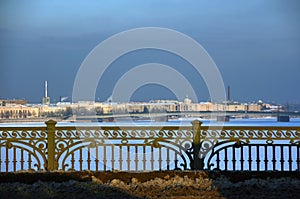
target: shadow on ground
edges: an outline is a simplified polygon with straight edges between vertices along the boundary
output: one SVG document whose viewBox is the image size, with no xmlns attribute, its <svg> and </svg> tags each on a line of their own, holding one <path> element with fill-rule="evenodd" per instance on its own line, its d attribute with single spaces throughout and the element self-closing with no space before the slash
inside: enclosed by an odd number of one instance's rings
<svg viewBox="0 0 300 199">
<path fill-rule="evenodd" d="M 285 197 L 292 198 L 298 198 L 300 191 L 300 172 L 243 172 L 197 171 L 199 172 L 187 171 L 141 172 L 89 172 L 28 172 L 6 173 L 0 173 L 0 198 L 104 198 L 200 198 L 281 198 Z"/>
</svg>

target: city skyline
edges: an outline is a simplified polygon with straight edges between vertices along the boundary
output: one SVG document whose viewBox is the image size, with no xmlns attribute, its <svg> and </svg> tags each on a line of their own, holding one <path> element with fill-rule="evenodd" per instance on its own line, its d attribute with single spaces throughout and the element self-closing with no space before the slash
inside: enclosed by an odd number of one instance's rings
<svg viewBox="0 0 300 199">
<path fill-rule="evenodd" d="M 89 5 L 82 1 L 62 2 L 56 1 L 48 2 L 44 1 L 40 2 L 29 1 L 25 3 L 14 1 L 1 1 L 0 14 L 0 55 L 1 74 L 0 79 L 0 99 L 24 98 L 33 103 L 41 102 L 44 91 L 43 82 L 48 79 L 49 87 L 49 95 L 53 102 L 59 101 L 60 96 L 67 96 L 71 98 L 73 86 L 76 74 L 81 64 L 90 51 L 101 42 L 113 35 L 129 29 L 149 26 L 170 28 L 181 32 L 191 37 L 201 44 L 211 56 L 221 73 L 225 86 L 230 85 L 232 92 L 231 99 L 242 102 L 255 101 L 260 100 L 279 103 L 300 102 L 300 93 L 297 83 L 297 79 L 300 73 L 300 26 L 297 20 L 300 18 L 298 1 L 257 1 L 245 2 L 227 1 L 225 5 L 222 1 L 207 2 L 189 1 L 185 2 L 177 1 L 155 1 L 147 2 L 133 1 L 116 2 L 118 1 L 104 2 L 92 1 Z M 122 74 L 140 64 L 155 62 L 168 65 L 177 70 L 189 80 L 197 95 L 198 101 L 209 101 L 209 93 L 201 76 L 196 75 L 188 62 L 170 53 L 153 50 L 130 52 L 116 60 L 106 72 L 105 76 L 100 80 L 95 100 L 104 101 L 110 97 L 113 87 Z M 154 84 L 141 86 L 133 95 L 131 101 L 148 101 L 152 99 L 176 99 L 175 95 L 167 88 Z"/>
<path fill-rule="evenodd" d="M 150 103 L 154 102 L 156 103 L 160 101 L 165 102 L 163 101 L 182 102 L 188 99 L 192 101 L 191 102 L 195 103 L 208 102 L 212 102 L 210 99 L 202 101 L 201 100 L 195 101 L 191 100 L 188 95 L 181 99 L 173 98 L 154 98 L 149 100 L 139 101 L 135 100 L 125 101 L 115 101 L 112 97 L 112 96 L 108 97 L 105 101 L 100 101 L 100 97 L 95 97 L 95 100 L 84 100 L 72 101 L 72 98 L 69 96 L 61 96 L 57 97 L 57 96 L 52 99 L 48 94 L 48 82 L 46 79 L 44 82 L 44 94 L 40 101 L 36 102 L 29 101 L 28 99 L 24 98 L 0 98 L 0 100 L 5 101 L 21 101 L 30 104 L 55 105 L 59 103 L 63 103 L 65 102 L 70 103 L 91 102 L 113 103 L 132 103 L 130 102 L 145 103 L 150 102 Z M 227 104 L 234 103 L 268 103 L 273 104 L 275 105 L 274 101 L 267 101 L 263 102 L 262 100 L 242 101 L 238 101 L 234 99 L 231 98 L 231 94 L 230 85 L 229 86 L 228 84 L 226 94 L 227 92 L 226 98 L 224 101 L 220 101 L 215 103 L 229 103 Z"/>
</svg>

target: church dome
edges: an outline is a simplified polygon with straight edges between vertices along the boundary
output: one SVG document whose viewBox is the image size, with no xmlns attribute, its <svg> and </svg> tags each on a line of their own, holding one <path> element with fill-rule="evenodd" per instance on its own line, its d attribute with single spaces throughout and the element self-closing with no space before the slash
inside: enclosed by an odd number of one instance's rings
<svg viewBox="0 0 300 199">
<path fill-rule="evenodd" d="M 192 102 L 192 100 L 187 97 L 184 99 L 184 103 L 187 104 L 191 104 Z"/>
</svg>

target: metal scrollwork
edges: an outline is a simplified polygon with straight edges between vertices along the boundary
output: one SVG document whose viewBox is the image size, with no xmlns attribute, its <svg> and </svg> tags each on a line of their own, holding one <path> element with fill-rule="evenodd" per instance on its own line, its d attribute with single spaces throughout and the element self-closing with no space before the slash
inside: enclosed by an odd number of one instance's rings
<svg viewBox="0 0 300 199">
<path fill-rule="evenodd" d="M 52 136 L 54 136 L 54 162 L 58 169 L 62 169 L 71 166 L 73 170 L 75 160 L 74 153 L 81 150 L 86 147 L 89 150 L 98 150 L 99 146 L 107 150 L 126 150 L 123 156 L 120 156 L 121 160 L 116 160 L 111 157 L 106 157 L 105 162 L 117 163 L 130 162 L 130 160 L 125 160 L 124 158 L 134 158 L 127 155 L 127 152 L 136 151 L 133 153 L 138 153 L 142 150 L 150 150 L 145 148 L 159 150 L 166 149 L 175 154 L 175 158 L 176 166 L 179 159 L 176 158 L 181 158 L 180 167 L 174 169 L 188 169 L 189 162 L 193 162 L 194 144 L 194 128 L 191 126 L 167 126 L 163 127 L 155 126 L 127 126 L 121 127 L 111 126 L 99 127 L 95 126 L 75 127 L 65 127 L 61 126 L 55 127 L 55 124 Z M 274 144 L 279 140 L 283 140 L 288 141 L 292 144 L 299 145 L 300 133 L 300 127 L 273 127 L 231 126 L 217 127 L 201 126 L 197 135 L 200 140 L 199 158 L 205 158 L 209 152 L 213 151 L 215 146 L 219 146 L 222 142 L 234 142 L 236 148 L 246 143 L 250 144 L 254 140 L 259 140 L 264 142 L 269 145 Z M 10 150 L 17 148 L 28 152 L 33 157 L 38 159 L 37 165 L 40 170 L 43 165 L 46 168 L 49 151 L 49 130 L 45 127 L 0 127 L 0 147 L 5 147 Z M 167 161 L 168 163 L 172 160 L 170 158 L 166 160 L 159 160 L 160 162 Z M 84 161 L 90 163 L 92 159 L 88 159 Z M 72 162 L 65 162 L 69 160 L 72 155 Z M 133 160 L 138 164 L 139 160 Z M 106 153 L 101 150 L 101 154 Z M 83 160 L 80 160 L 82 165 Z M 139 155 L 133 156 L 135 158 Z"/>
</svg>

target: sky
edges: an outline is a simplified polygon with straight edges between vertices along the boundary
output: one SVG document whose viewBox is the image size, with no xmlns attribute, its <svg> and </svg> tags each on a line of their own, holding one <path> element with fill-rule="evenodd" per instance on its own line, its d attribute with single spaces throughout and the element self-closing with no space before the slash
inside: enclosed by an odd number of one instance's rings
<svg viewBox="0 0 300 199">
<path fill-rule="evenodd" d="M 267 102 L 284 103 L 300 103 L 300 89 L 299 85 L 300 65 L 300 2 L 296 0 L 256 0 L 248 1 L 226 0 L 201 1 L 195 0 L 158 0 L 146 1 L 135 0 L 113 1 L 93 0 L 52 1 L 44 0 L 0 0 L 0 99 L 26 99 L 32 103 L 40 103 L 44 93 L 44 80 L 48 81 L 49 92 L 52 102 L 57 102 L 61 96 L 67 96 L 71 98 L 73 86 L 77 72 L 82 62 L 94 47 L 114 34 L 134 28 L 149 27 L 159 27 L 173 29 L 189 36 L 202 45 L 212 58 L 220 71 L 225 86 L 230 85 L 231 89 L 231 99 L 243 102 L 263 100 Z M 154 62 L 168 65 L 177 70 L 187 78 L 191 83 L 199 101 L 206 101 L 210 99 L 207 87 L 201 76 L 197 75 L 186 61 L 170 53 L 156 50 L 145 50 L 130 53 L 121 57 L 110 65 L 103 78 L 99 82 L 95 100 L 104 101 L 110 97 L 116 81 L 125 73 L 136 65 Z M 131 101 L 148 101 L 152 99 L 174 99 L 175 95 L 170 89 L 154 84 L 141 86 L 132 96 Z"/>
</svg>

